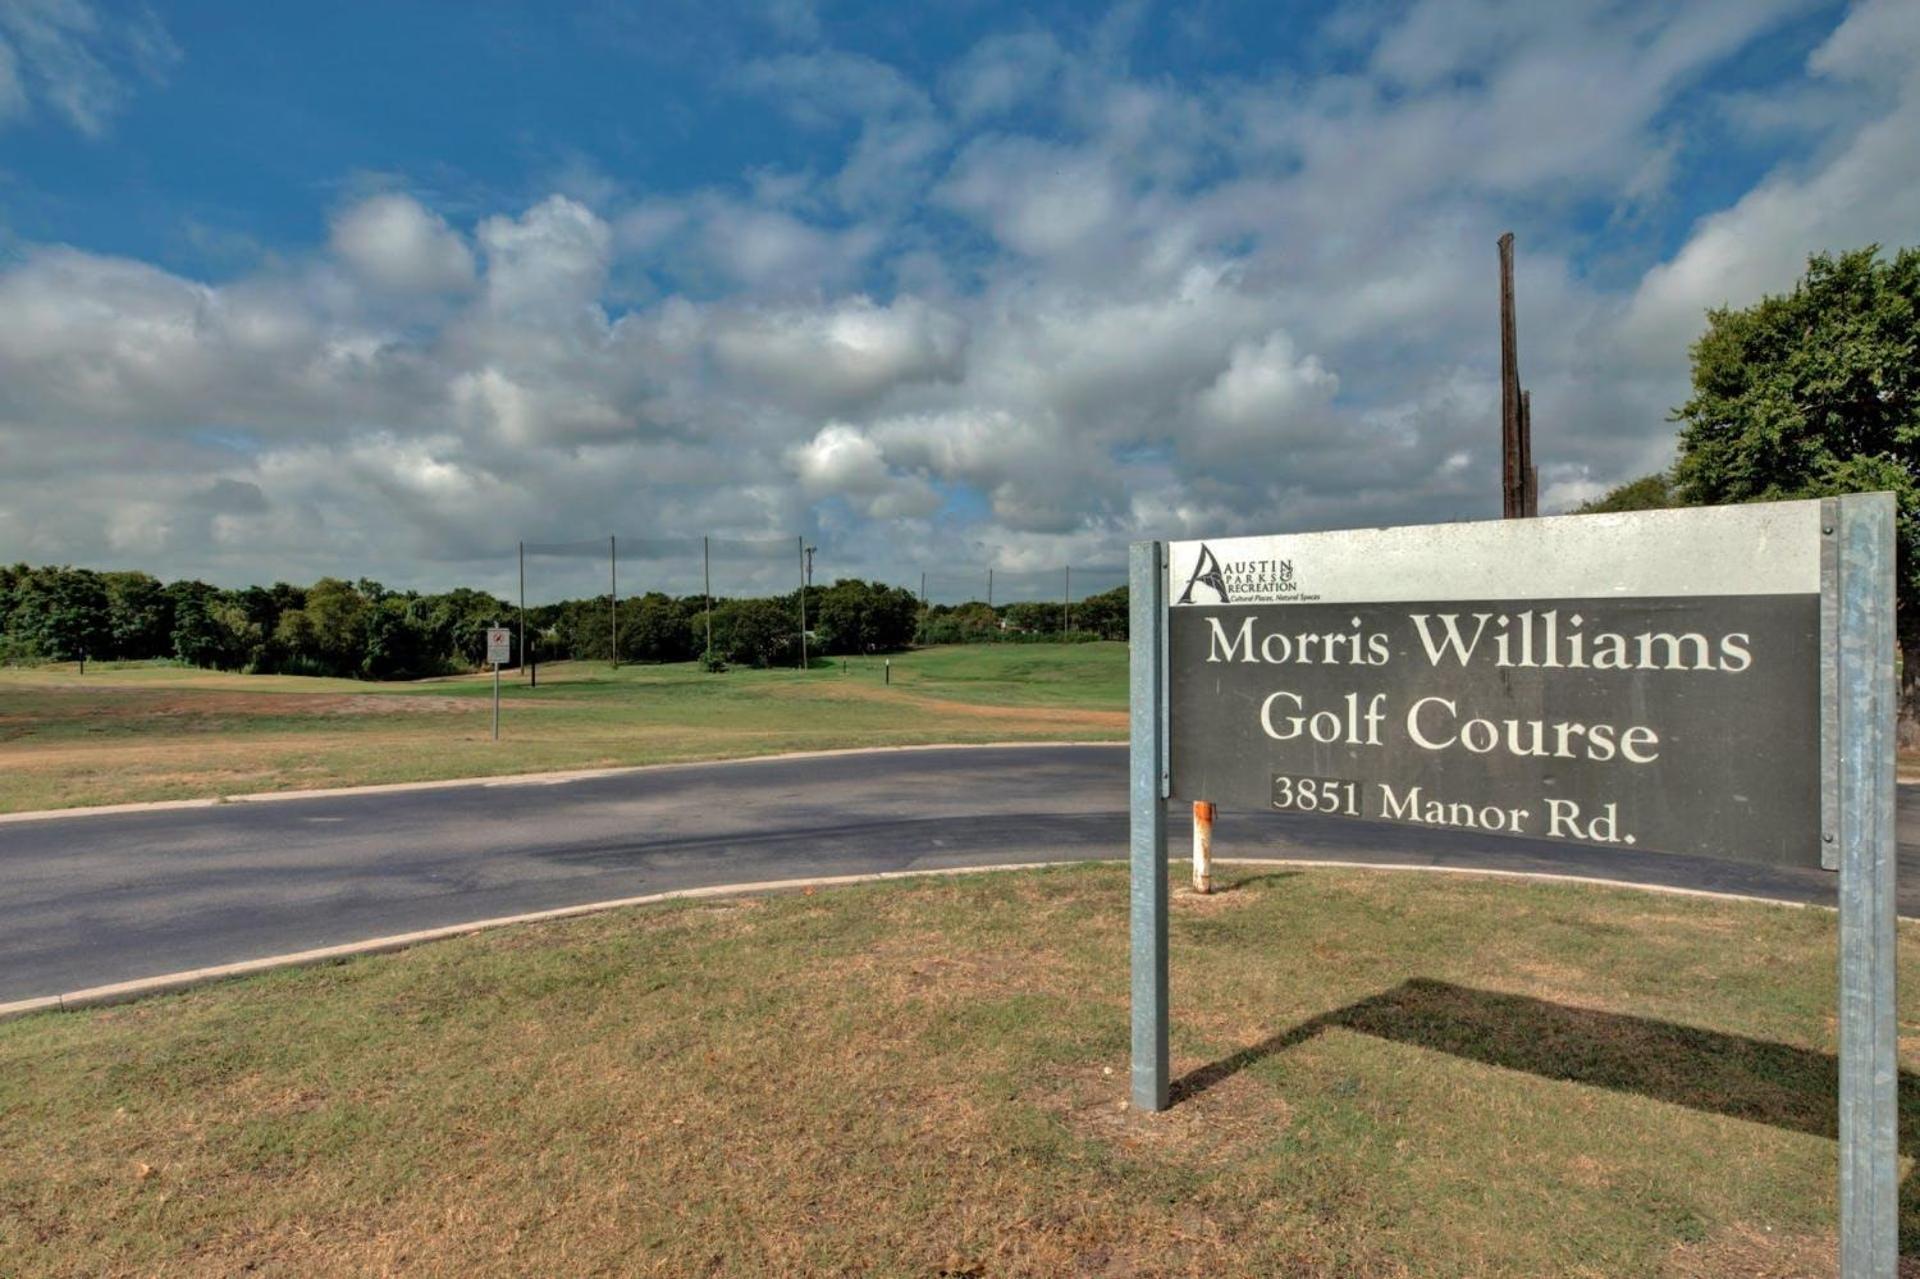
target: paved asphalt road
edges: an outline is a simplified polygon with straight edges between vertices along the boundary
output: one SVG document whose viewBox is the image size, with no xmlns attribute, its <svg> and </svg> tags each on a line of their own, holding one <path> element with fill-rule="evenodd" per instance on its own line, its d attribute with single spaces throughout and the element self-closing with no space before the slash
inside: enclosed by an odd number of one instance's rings
<svg viewBox="0 0 1920 1279">
<path fill-rule="evenodd" d="M 0 1002 L 502 915 L 697 886 L 867 872 L 1126 855 L 1124 746 L 1050 746 L 881 752 L 689 766 L 554 783 L 498 781 L 444 788 L 0 823 Z M 1832 875 L 1379 824 L 1275 814 L 1221 814 L 1215 854 L 1545 871 L 1808 900 L 1832 901 Z M 1902 788 L 1901 913 L 1920 915 L 1920 842 L 1920 788 Z M 1173 854 L 1182 855 L 1188 824 L 1175 814 Z"/>
</svg>

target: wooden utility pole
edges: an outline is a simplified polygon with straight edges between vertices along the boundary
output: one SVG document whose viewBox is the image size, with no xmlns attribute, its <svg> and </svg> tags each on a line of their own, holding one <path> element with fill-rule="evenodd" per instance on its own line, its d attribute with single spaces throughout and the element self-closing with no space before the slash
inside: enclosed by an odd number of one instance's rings
<svg viewBox="0 0 1920 1279">
<path fill-rule="evenodd" d="M 1513 235 L 1510 231 L 1499 237 L 1501 368 L 1502 486 L 1503 518 L 1524 518 L 1538 515 L 1537 475 L 1532 462 L 1530 431 L 1530 398 L 1520 385 L 1517 364 L 1517 340 L 1513 278 Z"/>
</svg>

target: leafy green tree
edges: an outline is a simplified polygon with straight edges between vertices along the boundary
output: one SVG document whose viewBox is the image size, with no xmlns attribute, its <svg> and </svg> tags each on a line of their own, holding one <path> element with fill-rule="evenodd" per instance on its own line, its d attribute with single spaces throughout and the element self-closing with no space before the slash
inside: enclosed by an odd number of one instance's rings
<svg viewBox="0 0 1920 1279">
<path fill-rule="evenodd" d="M 22 635 L 16 635 L 13 624 L 17 591 L 31 571 L 23 562 L 12 566 L 0 564 L 0 661 L 13 661 L 32 656 Z"/>
<path fill-rule="evenodd" d="M 414 679 L 444 673 L 448 666 L 446 646 L 437 643 L 430 619 L 431 607 L 421 600 L 388 594 L 369 605 L 365 614 L 365 642 L 359 673 L 371 679 Z"/>
<path fill-rule="evenodd" d="M 821 652 L 837 655 L 899 650 L 913 641 L 919 607 L 915 595 L 905 590 L 857 579 L 840 579 L 828 588 L 817 588 L 809 594 L 809 625 L 818 638 Z"/>
<path fill-rule="evenodd" d="M 230 635 L 213 611 L 221 601 L 218 589 L 207 583 L 195 580 L 181 580 L 169 584 L 164 590 L 170 602 L 173 624 L 170 639 L 174 657 L 179 661 L 202 668 L 218 668 L 229 651 Z"/>
<path fill-rule="evenodd" d="M 212 638 L 215 646 L 212 664 L 221 669 L 234 670 L 257 670 L 262 660 L 265 637 L 259 624 L 252 620 L 243 604 L 224 594 L 215 598 L 209 610 Z"/>
<path fill-rule="evenodd" d="M 277 669 L 293 674 L 322 674 L 326 669 L 319 653 L 319 646 L 313 623 L 302 607 L 283 611 L 277 621 L 272 637 Z"/>
<path fill-rule="evenodd" d="M 428 619 L 434 641 L 445 655 L 461 666 L 476 669 L 485 663 L 487 630 L 496 625 L 511 626 L 518 633 L 518 611 L 506 601 L 488 593 L 467 588 L 459 588 L 427 599 Z"/>
<path fill-rule="evenodd" d="M 690 660 L 704 643 L 703 632 L 699 644 L 684 612 L 676 601 L 663 593 L 650 592 L 642 596 L 623 600 L 620 606 L 620 648 L 623 661 L 676 662 Z"/>
<path fill-rule="evenodd" d="M 1089 596 L 1074 605 L 1072 619 L 1076 631 L 1090 632 L 1105 640 L 1123 640 L 1127 638 L 1129 620 L 1128 587 L 1122 586 L 1109 591 Z"/>
<path fill-rule="evenodd" d="M 312 627 L 313 656 L 330 674 L 351 676 L 360 673 L 364 662 L 368 615 L 371 605 L 355 586 L 336 578 L 322 577 L 309 588 L 304 612 Z"/>
<path fill-rule="evenodd" d="M 546 654 L 549 660 L 563 656 L 579 660 L 608 660 L 612 650 L 612 623 L 608 596 L 568 601 L 561 606 L 553 629 L 557 650 Z"/>
<path fill-rule="evenodd" d="M 1064 622 L 1062 605 L 1057 602 L 1016 602 L 1005 607 L 1003 614 L 1010 627 L 1018 631 L 1036 634 L 1051 634 L 1060 632 Z"/>
<path fill-rule="evenodd" d="M 1667 472 L 1658 472 L 1619 485 L 1603 495 L 1576 508 L 1575 513 L 1582 514 L 1633 512 L 1668 508 L 1680 504 Z"/>
<path fill-rule="evenodd" d="M 971 601 L 956 605 L 931 605 L 923 612 L 918 629 L 917 642 L 928 645 L 992 642 L 1003 638 L 998 612 L 982 601 Z"/>
<path fill-rule="evenodd" d="M 107 596 L 110 653 L 118 659 L 145 659 L 170 655 L 172 623 L 170 603 L 160 582 L 146 572 L 129 571 L 101 573 Z"/>
<path fill-rule="evenodd" d="M 728 663 L 761 667 L 798 664 L 799 641 L 797 607 L 788 607 L 784 601 L 769 599 L 740 599 L 717 603 L 713 613 L 714 651 Z"/>
<path fill-rule="evenodd" d="M 42 657 L 63 660 L 104 656 L 112 649 L 108 596 L 101 575 L 90 570 L 61 567 L 46 567 L 31 570 L 15 587 L 11 624 L 25 651 Z"/>
<path fill-rule="evenodd" d="M 1898 623 L 1904 670 L 1903 702 L 1910 719 L 1920 697 L 1920 506 L 1920 247 L 1901 250 L 1889 263 L 1871 246 L 1849 253 L 1811 257 L 1806 274 L 1789 294 L 1767 297 L 1750 308 L 1710 311 L 1707 331 L 1692 347 L 1693 395 L 1676 413 L 1682 427 L 1673 486 L 1686 503 L 1721 503 L 1822 496 L 1889 489 L 1898 500 Z"/>
</svg>

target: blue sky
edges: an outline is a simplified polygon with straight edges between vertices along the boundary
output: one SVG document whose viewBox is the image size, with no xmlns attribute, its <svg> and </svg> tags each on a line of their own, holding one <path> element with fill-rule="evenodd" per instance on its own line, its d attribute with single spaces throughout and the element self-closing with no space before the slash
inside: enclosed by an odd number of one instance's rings
<svg viewBox="0 0 1920 1279">
<path fill-rule="evenodd" d="M 0 0 L 0 557 L 139 567 L 230 581 L 366 573 L 405 585 L 504 584 L 515 539 L 801 534 L 822 545 L 822 570 L 894 577 L 1119 562 L 1127 539 L 1485 516 L 1497 512 L 1494 237 L 1519 235 L 1523 375 L 1532 389 L 1546 505 L 1562 507 L 1664 463 L 1703 309 L 1789 286 L 1811 251 L 1920 240 L 1920 6 L 1767 0 L 1539 5 L 1443 0 L 1398 4 L 835 4 L 147 6 L 79 0 Z"/>
</svg>

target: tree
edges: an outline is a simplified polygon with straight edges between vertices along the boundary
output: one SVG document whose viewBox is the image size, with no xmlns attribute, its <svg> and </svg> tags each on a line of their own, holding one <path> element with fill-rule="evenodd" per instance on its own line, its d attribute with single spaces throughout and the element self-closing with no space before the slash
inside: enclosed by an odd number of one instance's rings
<svg viewBox="0 0 1920 1279">
<path fill-rule="evenodd" d="M 308 589 L 304 612 L 312 628 L 314 656 L 329 674 L 348 676 L 360 673 L 365 653 L 369 601 L 356 587 L 340 579 L 323 576 Z"/>
<path fill-rule="evenodd" d="M 1073 620 L 1076 630 L 1091 632 L 1106 640 L 1123 640 L 1129 637 L 1129 589 L 1125 585 L 1105 592 L 1088 596 L 1073 607 Z"/>
<path fill-rule="evenodd" d="M 1898 628 L 1903 658 L 1903 711 L 1911 723 L 1920 695 L 1920 248 L 1904 249 L 1889 263 L 1871 246 L 1838 256 L 1816 255 L 1791 293 L 1767 297 L 1750 308 L 1709 311 L 1707 332 L 1692 346 L 1693 395 L 1675 414 L 1683 426 L 1673 480 L 1678 496 L 1687 503 L 1722 503 L 1824 496 L 1887 489 L 1898 499 Z"/>
<path fill-rule="evenodd" d="M 214 613 L 221 601 L 218 589 L 207 583 L 194 580 L 182 580 L 168 584 L 165 592 L 170 601 L 173 626 L 170 638 L 173 654 L 178 661 L 205 668 L 219 668 L 228 656 L 231 643 L 231 632 Z"/>
<path fill-rule="evenodd" d="M 912 592 L 858 579 L 839 579 L 830 588 L 816 589 L 809 594 L 809 622 L 819 638 L 821 652 L 836 655 L 899 650 L 912 642 L 919 605 Z"/>
<path fill-rule="evenodd" d="M 365 615 L 366 635 L 360 673 L 371 679 L 414 679 L 443 673 L 448 665 L 445 645 L 436 645 L 432 626 L 424 615 L 427 611 L 423 601 L 388 594 L 370 604 Z"/>
<path fill-rule="evenodd" d="M 104 656 L 112 646 L 107 589 L 99 574 L 90 570 L 59 567 L 32 569 L 15 587 L 13 608 L 9 623 L 25 651 L 57 660 L 74 660 L 83 656 Z"/>
<path fill-rule="evenodd" d="M 320 656 L 318 643 L 313 624 L 303 608 L 293 608 L 280 613 L 272 639 L 281 671 L 297 674 L 315 674 L 324 673 L 325 668 Z"/>
<path fill-rule="evenodd" d="M 426 615 L 434 643 L 442 655 L 470 669 L 485 665 L 487 629 L 497 625 L 518 629 L 518 609 L 492 594 L 467 588 L 457 588 L 422 601 L 428 610 Z"/>
<path fill-rule="evenodd" d="M 264 638 L 261 626 L 250 619 L 245 605 L 230 598 L 217 597 L 209 611 L 214 648 L 212 664 L 221 669 L 236 670 L 253 670 L 258 666 L 264 650 Z"/>
<path fill-rule="evenodd" d="M 1665 472 L 1658 472 L 1619 485 L 1601 496 L 1579 506 L 1574 513 L 1587 514 L 1632 512 L 1670 508 L 1680 503 L 1673 491 L 1671 477 Z"/>
<path fill-rule="evenodd" d="M 106 591 L 112 656 L 122 659 L 142 659 L 169 656 L 171 647 L 172 615 L 170 603 L 160 582 L 146 572 L 107 572 L 101 575 Z"/>
<path fill-rule="evenodd" d="M 623 599 L 620 604 L 620 647 L 622 660 L 654 662 L 676 662 L 689 660 L 699 647 L 681 607 L 670 597 L 662 593 L 650 592 L 637 598 Z"/>
<path fill-rule="evenodd" d="M 799 647 L 797 610 L 776 599 L 743 599 L 726 601 L 714 607 L 713 618 L 715 652 L 729 663 L 761 667 L 798 664 Z"/>
<path fill-rule="evenodd" d="M 1040 602 L 1024 601 L 1007 605 L 1004 610 L 1005 619 L 1012 629 L 1028 633 L 1051 634 L 1059 632 L 1064 624 L 1063 605 L 1057 602 Z"/>
</svg>

